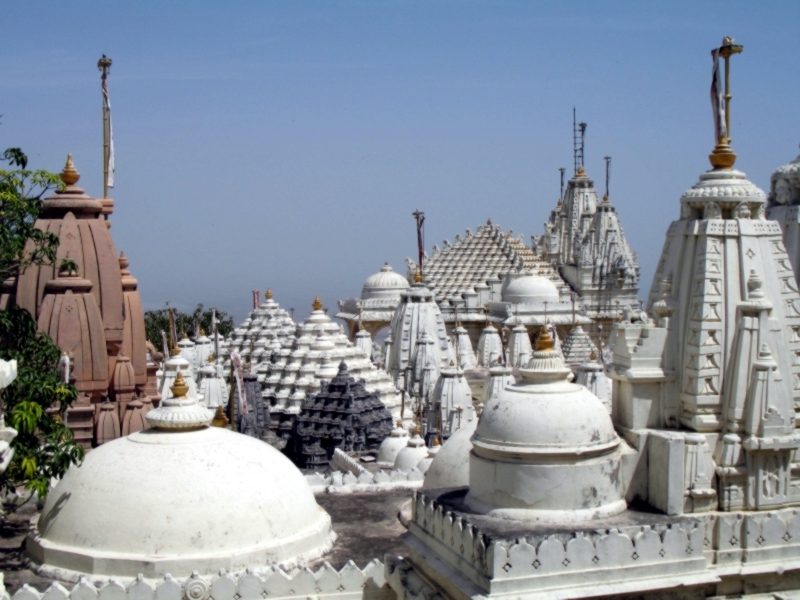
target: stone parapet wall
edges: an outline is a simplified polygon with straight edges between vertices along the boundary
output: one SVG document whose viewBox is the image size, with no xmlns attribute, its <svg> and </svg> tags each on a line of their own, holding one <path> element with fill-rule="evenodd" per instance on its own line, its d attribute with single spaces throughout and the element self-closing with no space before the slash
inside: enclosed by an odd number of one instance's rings
<svg viewBox="0 0 800 600">
<path fill-rule="evenodd" d="M 788 584 L 791 571 L 800 572 L 800 510 L 791 508 L 770 512 L 715 513 L 664 520 L 655 516 L 648 525 L 644 512 L 618 527 L 573 531 L 560 527 L 549 532 L 539 527 L 527 534 L 509 539 L 495 539 L 482 531 L 463 514 L 451 510 L 419 492 L 415 491 L 407 543 L 412 551 L 408 559 L 392 558 L 387 564 L 387 578 L 399 597 L 410 597 L 423 592 L 422 582 L 412 591 L 408 585 L 410 569 L 429 586 L 446 588 L 455 580 L 461 592 L 499 595 L 524 593 L 526 597 L 555 597 L 562 593 L 574 598 L 623 593 L 669 591 L 679 586 L 684 589 L 694 586 L 746 590 L 749 579 L 785 577 Z M 771 584 L 782 590 L 782 580 L 774 579 Z"/>
<path fill-rule="evenodd" d="M 147 580 L 140 576 L 133 580 L 114 579 L 94 582 L 84 576 L 70 589 L 56 582 L 42 593 L 25 583 L 12 597 L 7 593 L 0 577 L 0 599 L 6 600 L 248 600 L 268 598 L 275 600 L 294 598 L 334 598 L 338 600 L 366 599 L 371 600 L 393 600 L 396 596 L 386 583 L 383 563 L 376 559 L 371 561 L 362 571 L 351 561 L 338 572 L 327 562 L 315 572 L 305 568 L 287 572 L 279 568 L 265 568 L 261 570 L 248 570 L 245 574 L 235 575 L 221 570 L 217 576 L 205 577 L 195 574 L 184 580 L 178 580 L 168 574 L 161 580 Z"/>
<path fill-rule="evenodd" d="M 348 493 L 381 492 L 397 489 L 420 489 L 424 482 L 424 476 L 416 467 L 407 473 L 395 469 L 390 471 L 381 470 L 376 473 L 372 473 L 362 468 L 356 462 L 355 466 L 361 469 L 358 475 L 349 469 L 345 471 L 335 471 L 329 474 L 312 473 L 306 475 L 306 479 L 315 495 L 325 493 Z"/>
</svg>

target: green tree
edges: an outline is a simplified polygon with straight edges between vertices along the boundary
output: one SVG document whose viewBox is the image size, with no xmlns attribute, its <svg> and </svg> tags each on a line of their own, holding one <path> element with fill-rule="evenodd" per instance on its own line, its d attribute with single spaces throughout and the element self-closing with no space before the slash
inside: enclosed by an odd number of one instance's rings
<svg viewBox="0 0 800 600">
<path fill-rule="evenodd" d="M 186 313 L 173 309 L 176 331 L 179 337 L 184 333 L 193 337 L 196 330 L 203 329 L 209 337 L 213 331 L 212 322 L 212 310 L 216 310 L 216 315 L 218 322 L 218 330 L 221 338 L 230 334 L 234 328 L 233 318 L 225 312 L 218 309 L 205 309 L 203 304 L 198 304 L 192 313 Z M 144 315 L 147 339 L 160 348 L 161 331 L 169 332 L 169 310 L 165 308 L 156 310 L 146 311 Z"/>
<path fill-rule="evenodd" d="M 0 476 L 0 490 L 15 493 L 20 486 L 45 498 L 52 477 L 59 477 L 73 464 L 79 463 L 83 457 L 83 448 L 74 441 L 71 430 L 64 425 L 62 416 L 77 396 L 77 389 L 62 382 L 59 371 L 60 350 L 47 335 L 39 331 L 35 319 L 19 306 L 0 312 L 0 359 L 17 361 L 18 378 L 2 392 L 6 422 L 17 430 L 18 434 L 11 444 L 15 454 L 6 472 Z M 19 148 L 10 148 L 3 153 L 2 159 L 18 169 L 8 170 L 0 169 L 0 278 L 14 277 L 29 266 L 54 263 L 59 240 L 55 235 L 35 228 L 35 221 L 42 211 L 42 196 L 60 183 L 58 175 L 43 170 L 27 171 L 27 157 Z"/>
<path fill-rule="evenodd" d="M 8 162 L 10 166 L 17 166 L 21 168 L 10 170 L 0 169 L 0 240 L 0 281 L 16 275 L 32 264 L 54 263 L 59 240 L 55 234 L 35 228 L 35 222 L 42 209 L 42 197 L 50 190 L 60 185 L 59 175 L 42 170 L 27 170 L 27 158 L 19 148 L 10 148 L 3 153 L 2 159 Z"/>
<path fill-rule="evenodd" d="M 17 360 L 18 377 L 2 392 L 6 422 L 17 430 L 19 435 L 10 443 L 15 452 L 13 459 L 5 473 L 0 476 L 0 490 L 11 492 L 20 487 L 36 492 L 43 499 L 47 494 L 51 478 L 61 477 L 71 465 L 80 463 L 84 455 L 83 448 L 74 441 L 72 432 L 63 422 L 63 416 L 77 395 L 76 387 L 63 383 L 59 368 L 61 352 L 48 335 L 38 330 L 37 323 L 27 310 L 16 306 L 0 313 L 0 358 L 4 360 Z"/>
</svg>

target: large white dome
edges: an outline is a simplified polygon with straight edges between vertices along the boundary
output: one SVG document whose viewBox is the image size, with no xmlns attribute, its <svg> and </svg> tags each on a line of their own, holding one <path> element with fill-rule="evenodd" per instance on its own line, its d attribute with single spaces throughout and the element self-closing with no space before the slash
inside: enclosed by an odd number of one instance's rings
<svg viewBox="0 0 800 600">
<path fill-rule="evenodd" d="M 423 489 L 439 489 L 465 487 L 469 486 L 469 457 L 472 446 L 471 438 L 476 430 L 478 419 L 474 418 L 461 429 L 456 432 L 442 445 L 425 474 Z"/>
<path fill-rule="evenodd" d="M 316 558 L 331 548 L 333 537 L 329 515 L 317 505 L 312 492 L 299 470 L 276 449 L 258 440 L 217 427 L 198 430 L 169 432 L 151 429 L 102 445 L 88 454 L 81 467 L 72 467 L 50 493 L 34 530 L 27 540 L 27 551 L 45 574 L 62 579 L 74 579 L 81 574 L 134 577 L 141 572 L 147 578 L 163 577 L 167 572 L 176 577 L 189 576 L 193 570 L 209 575 L 223 568 L 233 572 L 276 563 L 291 563 Z"/>
<path fill-rule="evenodd" d="M 511 278 L 507 285 L 503 287 L 501 297 L 504 302 L 519 303 L 548 302 L 559 302 L 559 293 L 555 284 L 550 280 L 544 277 L 530 274 L 520 275 L 510 275 L 506 276 Z"/>
<path fill-rule="evenodd" d="M 383 298 L 400 299 L 400 292 L 410 287 L 408 280 L 398 273 L 394 271 L 390 265 L 386 263 L 379 272 L 370 276 L 363 285 L 361 297 L 363 299 Z"/>
</svg>

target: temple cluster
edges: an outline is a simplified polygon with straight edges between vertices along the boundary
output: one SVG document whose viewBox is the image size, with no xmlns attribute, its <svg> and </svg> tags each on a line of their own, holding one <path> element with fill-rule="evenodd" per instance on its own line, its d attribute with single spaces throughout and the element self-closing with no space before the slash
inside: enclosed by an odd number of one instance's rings
<svg viewBox="0 0 800 600">
<path fill-rule="evenodd" d="M 495 598 L 785 598 L 800 590 L 800 253 L 800 158 L 774 171 L 768 196 L 736 169 L 730 142 L 730 114 L 715 106 L 717 133 L 710 168 L 680 197 L 646 301 L 639 302 L 639 266 L 608 193 L 600 198 L 576 150 L 575 170 L 539 235 L 528 244 L 490 221 L 425 255 L 418 212 L 419 254 L 403 276 L 387 264 L 365 281 L 360 298 L 341 300 L 336 324 L 316 297 L 310 315 L 298 324 L 268 291 L 229 338 L 200 331 L 172 343 L 163 357 L 144 338 L 137 284 L 112 246 L 106 218 L 113 204 L 84 195 L 70 160 L 62 175 L 66 188 L 47 200 L 39 226 L 61 233 L 60 253 L 78 268 L 35 267 L 4 285 L 3 304 L 26 306 L 72 359 L 71 377 L 82 394 L 69 423 L 94 451 L 56 483 L 30 526 L 24 550 L 38 576 L 76 584 L 71 592 L 56 582 L 45 594 L 25 585 L 12 600 L 186 598 L 190 600 L 310 597 L 384 600 Z M 716 101 L 731 97 L 721 92 L 718 63 L 743 50 L 728 37 L 714 52 Z M 0 384 L 13 378 L 15 365 L 0 364 Z M 352 562 L 362 551 L 375 558 L 361 570 Z M 0 421 L 0 438 L 11 441 L 16 433 Z M 10 460 L 7 442 L 0 453 L 0 470 Z M 392 512 L 390 525 L 380 521 L 381 510 Z M 403 551 L 394 544 L 403 527 Z"/>
</svg>

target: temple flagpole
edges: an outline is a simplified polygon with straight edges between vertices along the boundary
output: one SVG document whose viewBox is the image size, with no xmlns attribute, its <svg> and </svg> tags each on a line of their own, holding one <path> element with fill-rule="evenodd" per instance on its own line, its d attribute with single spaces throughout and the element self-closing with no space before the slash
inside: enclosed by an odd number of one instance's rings
<svg viewBox="0 0 800 600">
<path fill-rule="evenodd" d="M 424 212 L 417 210 L 411 215 L 415 217 L 417 233 L 418 253 L 418 270 L 420 278 L 420 282 L 423 275 L 424 240 L 424 232 L 423 227 L 425 218 Z"/>
<path fill-rule="evenodd" d="M 716 145 L 709 159 L 714 169 L 731 169 L 735 163 L 736 155 L 732 150 L 730 144 L 731 140 L 730 121 L 730 102 L 732 97 L 730 91 L 730 69 L 729 62 L 730 56 L 743 52 L 743 46 L 735 45 L 732 37 L 726 35 L 721 46 L 711 51 L 713 63 L 711 94 L 712 108 L 714 113 Z M 725 73 L 724 96 L 721 92 L 719 69 L 719 58 L 723 58 L 725 63 Z"/>
<path fill-rule="evenodd" d="M 110 105 L 110 101 L 107 82 L 107 78 L 113 61 L 104 54 L 97 63 L 98 69 L 102 71 L 101 80 L 101 86 L 103 98 L 103 160 L 104 178 L 103 197 L 108 199 L 108 191 L 109 187 L 114 187 L 114 158 L 113 135 L 111 122 Z"/>
</svg>

